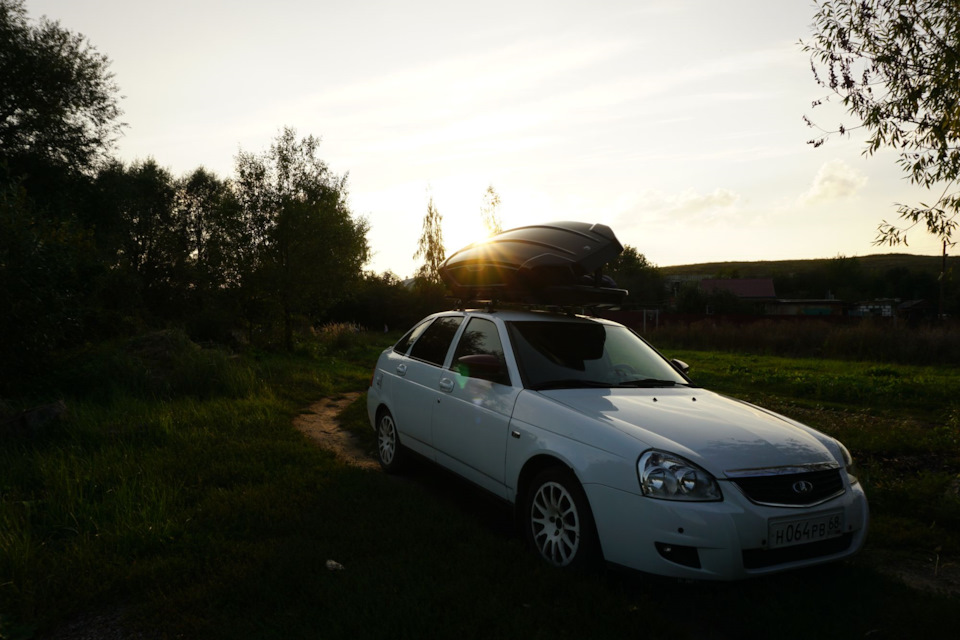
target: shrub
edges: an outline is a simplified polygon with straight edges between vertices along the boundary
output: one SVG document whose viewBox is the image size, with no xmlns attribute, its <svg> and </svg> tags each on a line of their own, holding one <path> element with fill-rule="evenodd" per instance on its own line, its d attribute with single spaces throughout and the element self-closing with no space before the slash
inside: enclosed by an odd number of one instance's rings
<svg viewBox="0 0 960 640">
<path fill-rule="evenodd" d="M 202 398 L 218 396 L 242 397 L 250 393 L 257 384 L 256 375 L 238 359 L 223 349 L 202 348 L 178 331 L 165 330 L 146 334 L 122 341 L 104 344 L 79 350 L 70 355 L 48 381 L 58 392 L 69 396 L 108 399 L 113 395 L 130 395 L 141 398 L 168 398 L 181 395 Z"/>
<path fill-rule="evenodd" d="M 335 322 L 323 325 L 320 329 L 318 333 L 321 340 L 327 347 L 339 350 L 343 350 L 354 346 L 358 343 L 361 332 L 361 327 L 353 323 L 347 322 Z"/>
</svg>

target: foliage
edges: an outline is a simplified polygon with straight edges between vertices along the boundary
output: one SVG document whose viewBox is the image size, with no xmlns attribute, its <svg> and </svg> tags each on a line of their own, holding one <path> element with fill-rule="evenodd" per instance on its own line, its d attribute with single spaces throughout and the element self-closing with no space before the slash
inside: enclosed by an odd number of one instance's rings
<svg viewBox="0 0 960 640">
<path fill-rule="evenodd" d="M 658 269 L 666 280 L 694 280 L 705 277 L 773 278 L 777 298 L 799 300 L 838 300 L 852 303 L 881 299 L 904 301 L 927 301 L 931 314 L 936 301 L 942 297 L 944 314 L 956 314 L 960 309 L 960 292 L 955 275 L 960 258 L 948 257 L 944 271 L 942 257 L 898 254 L 855 257 L 839 256 L 827 259 L 714 263 L 662 267 Z M 688 313 L 703 313 L 708 303 L 696 290 L 686 291 L 684 287 L 677 287 L 677 303 Z M 725 305 L 710 303 L 717 310 Z"/>
<path fill-rule="evenodd" d="M 501 199 L 491 183 L 487 188 L 484 194 L 481 209 L 481 216 L 484 227 L 487 231 L 489 236 L 497 235 L 503 231 L 502 227 L 502 223 L 499 216 L 499 208 L 501 204 Z"/>
<path fill-rule="evenodd" d="M 17 184 L 0 184 L 0 300 L 4 301 L 0 320 L 0 395 L 5 391 L 6 381 L 29 379 L 30 375 L 46 365 L 46 357 L 52 346 L 57 346 L 75 335 L 79 327 L 80 302 L 77 294 L 81 286 L 78 268 L 78 256 L 89 243 L 89 237 L 71 223 L 45 220 L 36 216 L 24 190 Z"/>
<path fill-rule="evenodd" d="M 0 297 L 4 305 L 0 328 L 0 389 L 6 388 L 8 381 L 29 381 L 29 374 L 44 367 L 49 351 L 81 338 L 91 306 L 87 298 L 101 272 L 96 246 L 97 235 L 82 215 L 82 206 L 89 194 L 92 174 L 105 158 L 122 126 L 114 121 L 120 114 L 108 60 L 79 36 L 46 19 L 30 23 L 22 0 L 0 0 Z"/>
<path fill-rule="evenodd" d="M 175 230 L 178 246 L 176 268 L 180 273 L 178 278 L 186 287 L 197 291 L 202 295 L 209 295 L 219 288 L 239 286 L 246 268 L 243 257 L 248 237 L 231 182 L 220 178 L 202 167 L 176 181 L 174 201 Z"/>
<path fill-rule="evenodd" d="M 279 325 L 288 350 L 293 344 L 293 332 L 325 320 L 360 278 L 368 253 L 366 220 L 353 217 L 347 205 L 346 176 L 335 175 L 317 156 L 319 141 L 311 136 L 298 141 L 293 129 L 284 129 L 265 154 L 239 153 L 236 180 L 222 179 L 201 167 L 179 178 L 151 158 L 128 165 L 108 157 L 120 129 L 118 100 L 108 61 L 85 40 L 50 21 L 28 22 L 24 1 L 0 0 L 0 292 L 6 311 L 0 319 L 0 390 L 24 387 L 58 349 L 165 327 L 185 328 L 192 337 L 228 344 L 276 344 Z"/>
<path fill-rule="evenodd" d="M 0 164 L 6 163 L 12 175 L 19 176 L 40 166 L 55 166 L 67 172 L 89 170 L 108 151 L 122 127 L 115 120 L 120 115 L 113 76 L 108 70 L 109 60 L 93 48 L 82 35 L 72 33 L 60 27 L 58 23 L 43 18 L 35 26 L 28 22 L 23 0 L 0 0 Z"/>
<path fill-rule="evenodd" d="M 312 135 L 298 141 L 294 129 L 284 128 L 265 154 L 239 153 L 236 160 L 237 194 L 252 245 L 253 271 L 243 283 L 253 297 L 272 301 L 281 311 L 284 330 L 284 345 L 292 350 L 295 314 L 323 315 L 359 276 L 369 254 L 366 236 L 368 226 L 366 220 L 353 218 L 346 201 L 346 176 L 336 176 L 316 154 L 320 141 Z"/>
<path fill-rule="evenodd" d="M 445 259 L 445 252 L 442 231 L 442 216 L 437 209 L 431 196 L 428 203 L 427 212 L 424 217 L 422 233 L 418 243 L 418 248 L 413 256 L 414 260 L 423 259 L 423 264 L 417 269 L 416 276 L 418 284 L 439 285 L 442 281 L 438 271 Z"/>
<path fill-rule="evenodd" d="M 944 190 L 934 202 L 917 206 L 900 204 L 899 215 L 910 225 L 902 228 L 884 221 L 879 227 L 877 243 L 907 243 L 907 232 L 922 221 L 928 231 L 948 244 L 956 227 L 956 216 L 960 208 L 960 193 L 955 188 L 960 177 L 960 86 L 956 80 L 960 73 L 960 13 L 955 0 L 819 0 L 814 20 L 814 40 L 803 47 L 811 56 L 811 65 L 817 82 L 840 98 L 843 106 L 868 132 L 865 153 L 870 155 L 887 146 L 899 154 L 898 164 L 915 185 Z M 811 141 L 816 147 L 823 143 L 827 136 Z M 838 132 L 842 135 L 851 128 L 841 125 Z"/>
<path fill-rule="evenodd" d="M 201 167 L 174 182 L 173 222 L 170 238 L 173 244 L 171 270 L 175 287 L 170 296 L 167 317 L 186 318 L 186 326 L 191 336 L 206 340 L 232 343 L 231 330 L 237 328 L 240 311 L 243 276 L 252 270 L 249 236 L 231 180 L 224 180 Z"/>
<path fill-rule="evenodd" d="M 116 268 L 132 277 L 152 309 L 162 309 L 171 289 L 175 285 L 173 269 L 177 260 L 174 224 L 174 207 L 175 189 L 172 175 L 150 158 L 127 167 L 118 161 L 113 161 L 98 174 L 96 181 L 99 198 L 98 212 L 102 221 L 109 221 L 104 230 L 104 258 L 109 266 Z"/>
<path fill-rule="evenodd" d="M 359 336 L 362 330 L 361 326 L 348 322 L 333 322 L 322 325 L 318 332 L 319 337 L 323 344 L 331 350 L 343 352 L 348 348 L 356 344 Z"/>
<path fill-rule="evenodd" d="M 697 283 L 688 282 L 681 285 L 677 291 L 673 303 L 673 307 L 676 312 L 681 314 L 704 315 L 748 315 L 757 313 L 757 307 L 754 303 L 744 300 L 727 290 L 703 291 Z"/>
<path fill-rule="evenodd" d="M 659 267 L 664 276 L 691 276 L 705 274 L 735 273 L 734 277 L 751 278 L 804 272 L 818 269 L 826 262 L 833 259 L 774 260 L 711 262 Z M 919 255 L 899 253 L 888 253 L 859 256 L 855 258 L 860 264 L 864 272 L 872 276 L 893 268 L 905 268 L 913 272 L 931 273 L 935 276 L 941 272 L 942 256 Z M 947 256 L 947 268 L 960 267 L 960 256 Z"/>
<path fill-rule="evenodd" d="M 606 266 L 606 273 L 613 278 L 619 288 L 627 289 L 629 293 L 626 303 L 626 307 L 635 306 L 658 306 L 665 298 L 664 282 L 659 269 L 634 247 L 627 244 L 617 258 Z"/>
<path fill-rule="evenodd" d="M 416 287 L 409 287 L 390 271 L 380 274 L 365 272 L 360 280 L 328 314 L 330 319 L 340 321 L 354 323 L 374 331 L 409 328 L 414 323 L 429 314 L 449 308 L 445 287 L 439 284 L 429 284 L 421 282 Z"/>
<path fill-rule="evenodd" d="M 179 330 L 162 330 L 75 349 L 62 356 L 56 371 L 48 373 L 31 391 L 38 393 L 107 403 L 119 398 L 136 398 L 144 400 L 164 400 L 183 397 L 202 399 L 217 397 L 242 398 L 257 391 L 258 383 L 250 370 L 236 366 L 235 358 L 224 348 L 201 348 Z"/>
</svg>

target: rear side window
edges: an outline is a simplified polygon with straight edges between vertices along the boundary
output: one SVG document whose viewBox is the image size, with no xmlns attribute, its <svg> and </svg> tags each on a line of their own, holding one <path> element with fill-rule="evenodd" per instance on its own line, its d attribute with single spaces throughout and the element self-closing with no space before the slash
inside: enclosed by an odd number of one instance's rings
<svg viewBox="0 0 960 640">
<path fill-rule="evenodd" d="M 415 342 L 410 352 L 410 356 L 438 366 L 442 365 L 453 338 L 463 319 L 462 316 L 446 316 L 435 319 Z"/>
<path fill-rule="evenodd" d="M 470 321 L 460 339 L 451 365 L 455 365 L 459 357 L 474 355 L 485 355 L 494 356 L 499 362 L 501 368 L 496 375 L 491 376 L 483 374 L 479 375 L 470 371 L 468 367 L 462 367 L 458 369 L 462 375 L 469 377 L 478 377 L 502 384 L 511 384 L 507 373 L 501 340 L 496 326 L 492 321 L 481 318 L 474 318 Z"/>
<path fill-rule="evenodd" d="M 410 345 L 420 336 L 429 325 L 429 322 L 422 322 L 409 331 L 395 344 L 393 348 L 395 352 L 405 355 L 409 349 Z"/>
</svg>

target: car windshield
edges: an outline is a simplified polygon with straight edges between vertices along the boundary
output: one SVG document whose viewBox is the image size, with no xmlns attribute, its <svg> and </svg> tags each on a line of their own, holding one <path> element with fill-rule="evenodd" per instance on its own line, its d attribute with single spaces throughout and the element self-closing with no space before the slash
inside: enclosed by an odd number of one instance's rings
<svg viewBox="0 0 960 640">
<path fill-rule="evenodd" d="M 539 390 L 563 388 L 594 387 L 668 387 L 678 385 L 688 385 L 688 381 L 654 350 L 630 330 L 622 326 L 610 325 L 583 319 L 567 321 L 515 321 L 508 324 L 515 352 L 526 387 Z"/>
</svg>

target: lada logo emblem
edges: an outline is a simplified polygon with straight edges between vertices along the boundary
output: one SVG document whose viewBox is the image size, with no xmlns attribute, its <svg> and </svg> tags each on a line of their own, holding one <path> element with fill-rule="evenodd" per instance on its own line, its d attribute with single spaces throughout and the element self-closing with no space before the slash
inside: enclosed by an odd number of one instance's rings
<svg viewBox="0 0 960 640">
<path fill-rule="evenodd" d="M 801 480 L 796 482 L 792 484 L 792 489 L 796 494 L 800 495 L 804 495 L 809 493 L 813 490 L 814 486 L 811 482 L 805 480 Z"/>
</svg>

